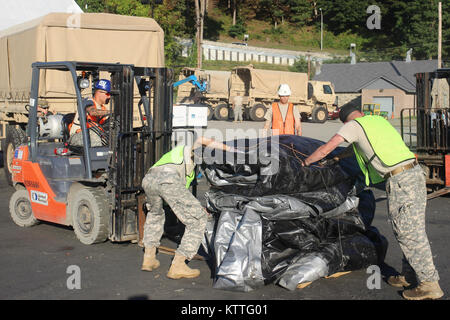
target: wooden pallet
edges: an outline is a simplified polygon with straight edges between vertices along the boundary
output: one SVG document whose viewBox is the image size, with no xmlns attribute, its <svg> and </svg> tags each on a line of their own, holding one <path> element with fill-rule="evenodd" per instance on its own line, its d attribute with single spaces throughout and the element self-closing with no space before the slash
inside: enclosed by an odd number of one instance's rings
<svg viewBox="0 0 450 320">
<path fill-rule="evenodd" d="M 346 271 L 348 272 L 338 272 L 333 274 L 329 276 L 323 277 L 326 279 L 333 278 L 337 278 L 347 274 L 351 273 L 351 271 Z M 310 285 L 313 282 L 304 282 L 306 283 L 301 283 L 297 285 L 297 289 L 302 289 Z"/>
</svg>

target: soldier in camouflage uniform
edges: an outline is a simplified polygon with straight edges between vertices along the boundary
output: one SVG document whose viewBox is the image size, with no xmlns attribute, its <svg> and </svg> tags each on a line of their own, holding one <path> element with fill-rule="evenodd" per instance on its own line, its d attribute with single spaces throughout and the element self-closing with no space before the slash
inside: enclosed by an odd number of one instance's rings
<svg viewBox="0 0 450 320">
<path fill-rule="evenodd" d="M 389 277 L 388 283 L 396 287 L 409 287 L 417 276 L 418 283 L 416 287 L 403 291 L 403 297 L 412 300 L 437 299 L 443 296 L 443 292 L 438 284 L 439 276 L 434 264 L 430 245 L 425 231 L 426 189 L 425 176 L 414 155 L 407 147 L 398 133 L 384 118 L 377 116 L 366 116 L 355 106 L 348 104 L 340 109 L 340 118 L 344 125 L 328 142 L 320 147 L 304 161 L 304 165 L 309 165 L 322 159 L 335 149 L 338 145 L 345 141 L 352 143 L 353 149 L 347 148 L 351 153 L 355 155 L 361 170 L 365 177 L 367 186 L 371 182 L 375 184 L 385 181 L 388 207 L 388 217 L 403 254 L 402 271 L 400 275 Z M 348 156 L 348 151 L 346 154 L 340 155 L 335 160 Z"/>
<path fill-rule="evenodd" d="M 434 265 L 431 250 L 425 230 L 426 190 L 426 185 L 424 172 L 419 165 L 414 168 L 388 178 L 386 182 L 386 190 L 388 198 L 388 216 L 393 228 L 394 234 L 398 241 L 404 256 L 402 260 L 402 274 L 405 279 L 397 279 L 408 287 L 415 279 L 415 274 L 419 283 L 428 282 L 436 282 L 440 279 L 438 273 Z M 394 279 L 391 279 L 391 284 L 395 285 Z M 404 294 L 409 295 L 406 291 Z"/>
<path fill-rule="evenodd" d="M 193 258 L 197 252 L 202 240 L 205 231 L 207 219 L 207 213 L 198 200 L 188 190 L 189 184 L 193 180 L 195 172 L 194 154 L 193 150 L 197 147 L 203 145 L 224 150 L 231 150 L 228 146 L 200 136 L 192 147 L 178 146 L 162 157 L 146 174 L 142 182 L 142 186 L 146 194 L 148 211 L 144 227 L 144 234 L 143 241 L 145 248 L 142 270 L 151 271 L 159 267 L 160 263 L 156 258 L 156 248 L 160 245 L 165 219 L 165 214 L 163 208 L 163 200 L 169 205 L 177 217 L 185 226 L 185 230 L 179 246 L 176 251 L 172 264 L 167 275 L 170 278 L 174 279 L 199 277 L 200 273 L 199 269 L 191 269 L 184 262 Z"/>
</svg>

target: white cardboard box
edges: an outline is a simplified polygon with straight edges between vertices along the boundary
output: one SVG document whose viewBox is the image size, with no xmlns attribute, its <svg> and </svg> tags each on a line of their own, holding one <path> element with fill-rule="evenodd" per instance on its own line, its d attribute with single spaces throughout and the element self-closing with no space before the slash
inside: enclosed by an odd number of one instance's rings
<svg viewBox="0 0 450 320">
<path fill-rule="evenodd" d="M 198 105 L 187 105 L 177 104 L 173 106 L 173 127 L 207 127 L 207 114 L 208 110 L 206 106 Z"/>
</svg>

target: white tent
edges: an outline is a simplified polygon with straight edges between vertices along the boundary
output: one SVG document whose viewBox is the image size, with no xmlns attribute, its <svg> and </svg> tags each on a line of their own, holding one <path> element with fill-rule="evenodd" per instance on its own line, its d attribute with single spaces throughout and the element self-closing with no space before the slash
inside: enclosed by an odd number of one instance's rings
<svg viewBox="0 0 450 320">
<path fill-rule="evenodd" d="M 82 10 L 74 0 L 0 0 L 0 30 L 6 29 L 12 26 L 26 22 L 46 15 L 49 13 L 82 13 Z"/>
</svg>

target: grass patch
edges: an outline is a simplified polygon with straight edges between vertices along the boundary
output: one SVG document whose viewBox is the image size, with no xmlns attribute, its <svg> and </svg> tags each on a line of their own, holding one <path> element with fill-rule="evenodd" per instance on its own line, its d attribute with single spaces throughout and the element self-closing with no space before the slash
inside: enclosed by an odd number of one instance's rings
<svg viewBox="0 0 450 320">
<path fill-rule="evenodd" d="M 290 71 L 288 65 L 284 65 L 264 63 L 255 62 L 247 61 L 246 62 L 240 61 L 221 61 L 207 60 L 203 60 L 202 64 L 202 68 L 206 70 L 212 70 L 229 71 L 233 68 L 239 66 L 245 66 L 251 64 L 257 69 L 275 70 L 280 71 Z"/>
<path fill-rule="evenodd" d="M 247 19 L 245 25 L 249 36 L 248 45 L 253 46 L 262 47 L 285 50 L 302 51 L 320 52 L 320 26 L 313 25 L 300 28 L 294 26 L 288 23 L 281 24 L 275 29 L 273 25 L 268 22 L 255 19 Z M 325 29 L 323 35 L 323 51 L 336 55 L 348 55 L 348 50 L 351 43 L 355 43 L 357 48 L 361 48 L 365 41 L 362 37 L 348 32 L 336 35 Z M 209 19 L 216 20 L 222 27 L 217 38 L 211 40 L 229 43 L 237 41 L 243 41 L 243 38 L 234 38 L 228 35 L 228 31 L 232 24 L 231 16 L 224 14 L 217 8 L 208 13 Z"/>
</svg>

